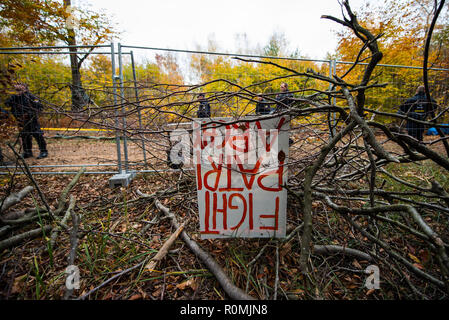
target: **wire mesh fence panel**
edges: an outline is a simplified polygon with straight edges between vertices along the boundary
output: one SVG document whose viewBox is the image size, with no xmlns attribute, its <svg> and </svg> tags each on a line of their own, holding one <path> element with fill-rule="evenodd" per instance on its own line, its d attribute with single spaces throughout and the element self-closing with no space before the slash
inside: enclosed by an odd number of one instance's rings
<svg viewBox="0 0 449 320">
<path fill-rule="evenodd" d="M 129 114 L 127 118 L 129 136 L 142 138 L 148 164 L 154 168 L 164 163 L 167 151 L 171 148 L 170 133 L 177 129 L 191 130 L 191 121 L 201 116 L 199 111 L 204 102 L 210 107 L 210 122 L 219 119 L 237 120 L 255 116 L 258 103 L 263 101 L 266 113 L 276 111 L 279 105 L 276 99 L 282 83 L 288 83 L 288 89 L 298 101 L 315 95 L 321 99 L 326 99 L 325 91 L 330 88 L 327 82 L 309 78 L 307 74 L 313 73 L 330 76 L 329 61 L 288 58 L 279 59 L 257 56 L 220 53 L 211 53 L 122 46 L 133 51 L 133 56 L 124 56 L 123 81 L 124 95 Z M 292 122 L 291 134 L 300 136 L 312 135 L 304 132 L 311 122 L 317 122 L 311 116 Z M 327 125 L 313 128 L 313 136 L 321 135 L 316 130 L 326 130 Z M 132 58 L 134 57 L 134 75 L 132 68 Z M 142 145 L 137 139 L 134 143 L 138 146 Z"/>
<path fill-rule="evenodd" d="M 380 64 L 375 69 L 369 84 L 377 84 L 377 86 L 366 91 L 366 99 L 365 104 L 366 108 L 388 113 L 396 113 L 399 106 L 409 98 L 415 95 L 417 88 L 423 84 L 423 70 L 419 67 L 404 66 L 384 65 Z M 432 98 L 436 100 L 442 111 L 447 105 L 449 97 L 449 84 L 447 75 L 448 69 L 428 69 L 429 87 Z M 355 67 L 348 63 L 337 63 L 337 74 L 341 76 L 351 69 L 350 74 L 344 79 L 354 83 L 360 80 L 367 65 L 358 65 Z M 393 121 L 391 117 L 379 114 L 375 117 L 379 121 L 386 123 Z M 447 123 L 449 117 L 446 112 L 438 121 Z"/>
<path fill-rule="evenodd" d="M 78 57 L 76 67 L 72 64 L 70 58 L 73 54 L 66 48 L 51 48 L 47 50 L 23 50 L 16 53 L 0 51 L 2 68 L 14 67 L 14 81 L 1 92 L 3 108 L 13 114 L 8 120 L 3 121 L 4 132 L 1 145 L 3 156 L 7 166 L 1 170 L 4 174 L 15 167 L 15 156 L 7 143 L 11 144 L 17 151 L 27 157 L 33 155 L 26 160 L 32 172 L 76 172 L 79 167 L 89 167 L 88 171 L 117 171 L 117 155 L 115 141 L 114 108 L 112 82 L 111 53 L 104 47 L 78 48 L 76 56 Z M 23 93 L 18 92 L 13 84 L 19 82 L 29 87 L 25 97 L 30 96 L 31 100 L 24 98 Z M 37 159 L 45 147 L 49 157 Z M 40 103 L 42 110 L 35 110 Z"/>
<path fill-rule="evenodd" d="M 34 173 L 75 173 L 80 166 L 88 167 L 90 173 L 139 172 L 152 172 L 179 169 L 170 159 L 170 151 L 176 140 L 170 140 L 172 132 L 182 129 L 191 132 L 193 120 L 204 116 L 212 123 L 217 119 L 242 120 L 288 110 L 291 117 L 290 132 L 290 166 L 303 168 L 319 149 L 319 145 L 329 140 L 334 125 L 343 121 L 326 107 L 335 104 L 345 107 L 346 101 L 331 93 L 335 88 L 326 80 L 336 74 L 350 83 L 359 83 L 367 65 L 355 65 L 339 61 L 272 57 L 244 54 L 217 53 L 130 46 L 113 45 L 76 48 L 76 60 L 73 47 L 24 48 L 1 48 L 0 55 L 2 70 L 11 69 L 15 79 L 28 85 L 29 90 L 44 107 L 38 118 L 48 150 L 48 158 L 36 159 L 41 150 L 36 142 L 36 132 L 40 132 L 36 126 L 18 127 L 18 121 L 3 121 L 1 150 L 6 161 L 12 162 L 0 170 L 4 174 L 15 168 L 13 152 L 6 144 L 10 143 L 23 154 L 31 136 L 33 157 L 26 160 Z M 387 114 L 394 114 L 401 103 L 415 93 L 417 87 L 422 84 L 422 69 L 414 67 L 378 65 L 369 84 L 377 84 L 366 91 L 365 107 L 369 113 L 376 110 L 375 120 L 388 124 L 393 121 Z M 447 69 L 430 69 L 429 74 L 431 94 L 443 108 L 448 101 Z M 279 96 L 283 82 L 291 94 L 288 104 L 280 103 Z M 3 104 L 15 92 L 7 85 L 0 94 Z M 447 122 L 449 117 L 443 112 L 438 121 Z M 200 112 L 204 106 L 206 115 Z"/>
</svg>

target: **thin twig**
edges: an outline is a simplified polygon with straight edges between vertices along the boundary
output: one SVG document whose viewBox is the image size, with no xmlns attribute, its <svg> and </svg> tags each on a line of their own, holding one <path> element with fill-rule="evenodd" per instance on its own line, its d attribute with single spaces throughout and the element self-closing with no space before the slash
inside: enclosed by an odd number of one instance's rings
<svg viewBox="0 0 449 320">
<path fill-rule="evenodd" d="M 199 257 L 208 268 L 215 276 L 218 281 L 227 294 L 233 299 L 242 300 L 254 300 L 254 298 L 245 293 L 243 290 L 237 287 L 233 284 L 219 264 L 205 251 L 201 248 L 199 246 L 195 241 L 191 239 L 185 231 L 182 231 L 181 236 L 184 241 L 189 248 L 189 249 L 193 251 L 197 257 Z M 175 216 L 169 209 L 164 206 L 157 200 L 155 202 L 156 207 L 160 210 L 171 219 L 172 224 L 175 228 L 179 228 L 179 224 Z"/>
<path fill-rule="evenodd" d="M 38 191 L 39 196 L 44 204 L 50 217 L 54 222 L 55 218 L 49 205 L 46 199 L 39 186 L 35 180 L 32 174 L 28 165 L 23 157 L 17 153 L 17 152 L 9 142 L 8 144 L 9 148 L 13 151 L 17 158 L 20 159 L 24 166 L 25 172 Z"/>
</svg>

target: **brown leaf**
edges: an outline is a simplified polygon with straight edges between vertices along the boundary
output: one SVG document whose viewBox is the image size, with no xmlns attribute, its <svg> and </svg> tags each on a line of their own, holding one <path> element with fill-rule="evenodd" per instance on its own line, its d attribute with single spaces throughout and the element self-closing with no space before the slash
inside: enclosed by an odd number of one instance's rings
<svg viewBox="0 0 449 320">
<path fill-rule="evenodd" d="M 177 289 L 184 290 L 189 287 L 193 290 L 195 291 L 196 290 L 198 286 L 194 278 L 191 278 L 177 285 L 176 286 Z"/>
<path fill-rule="evenodd" d="M 366 292 L 366 296 L 368 296 L 372 294 L 373 292 L 374 294 L 375 289 L 371 289 Z"/>
<path fill-rule="evenodd" d="M 132 296 L 127 300 L 135 300 L 142 299 L 142 295 L 140 294 L 136 294 Z"/>
<path fill-rule="evenodd" d="M 152 296 L 155 297 L 159 297 L 161 293 L 162 289 L 160 288 L 158 288 L 158 289 L 153 292 L 152 291 Z"/>
<path fill-rule="evenodd" d="M 354 260 L 352 264 L 353 264 L 353 266 L 359 269 L 362 269 L 362 267 L 357 260 Z"/>
<path fill-rule="evenodd" d="M 13 286 L 11 290 L 11 294 L 15 294 L 20 292 L 22 291 L 23 283 L 22 283 L 26 275 L 23 275 L 16 277 L 14 280 Z"/>
<path fill-rule="evenodd" d="M 415 263 L 412 265 L 421 270 L 422 270 L 425 268 L 420 264 L 419 263 Z"/>
</svg>

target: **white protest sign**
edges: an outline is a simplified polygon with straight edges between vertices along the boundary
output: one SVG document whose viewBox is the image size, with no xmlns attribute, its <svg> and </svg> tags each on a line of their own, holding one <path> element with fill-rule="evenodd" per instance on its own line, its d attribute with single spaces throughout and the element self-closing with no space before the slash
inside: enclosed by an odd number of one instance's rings
<svg viewBox="0 0 449 320">
<path fill-rule="evenodd" d="M 201 239 L 235 237 L 259 238 L 264 237 L 285 237 L 286 223 L 287 191 L 282 187 L 287 181 L 287 168 L 289 149 L 289 117 L 283 116 L 269 119 L 261 119 L 255 120 L 248 117 L 239 122 L 224 118 L 213 119 L 216 123 L 210 124 L 210 119 L 193 121 L 193 159 L 196 170 L 197 190 L 200 224 Z M 232 124 L 225 125 L 219 124 L 223 122 Z"/>
</svg>

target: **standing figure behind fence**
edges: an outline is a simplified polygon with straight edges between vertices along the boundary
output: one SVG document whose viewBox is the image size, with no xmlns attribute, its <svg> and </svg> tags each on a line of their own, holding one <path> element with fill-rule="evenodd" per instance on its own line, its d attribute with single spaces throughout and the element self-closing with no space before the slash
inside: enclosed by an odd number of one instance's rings
<svg viewBox="0 0 449 320">
<path fill-rule="evenodd" d="M 256 115 L 266 115 L 271 113 L 271 110 L 269 102 L 268 102 L 264 99 L 262 95 L 260 95 L 256 97 L 257 102 L 255 111 Z"/>
<path fill-rule="evenodd" d="M 277 102 L 276 109 L 272 112 L 277 113 L 288 110 L 288 108 L 292 105 L 293 101 L 293 97 L 294 97 L 292 93 L 288 92 L 288 84 L 284 82 L 280 84 L 280 89 L 281 91 L 278 95 L 277 93 L 276 98 Z M 292 138 L 289 138 L 289 145 L 292 145 L 294 142 Z"/>
<path fill-rule="evenodd" d="M 200 103 L 197 113 L 197 118 L 210 118 L 211 116 L 211 108 L 209 102 L 205 99 L 205 95 L 202 93 L 201 92 L 198 96 L 198 101 L 199 99 Z"/>
<path fill-rule="evenodd" d="M 425 90 L 425 86 L 419 86 L 414 96 L 406 100 L 403 104 L 399 106 L 399 111 L 397 113 L 407 115 L 409 118 L 422 121 L 426 120 L 428 116 L 435 117 L 434 113 L 436 109 L 436 101 L 433 99 L 431 99 L 431 103 L 428 102 L 426 97 Z M 423 134 L 425 129 L 425 125 L 421 123 L 415 122 L 412 120 L 407 120 L 406 126 L 408 134 L 416 139 L 420 142 L 424 141 L 423 140 Z"/>
<path fill-rule="evenodd" d="M 17 93 L 9 97 L 5 104 L 11 108 L 11 112 L 16 119 L 20 130 L 20 134 L 22 141 L 23 152 L 22 156 L 25 158 L 33 157 L 32 148 L 32 136 L 36 139 L 39 147 L 40 153 L 37 159 L 41 159 L 48 156 L 47 146 L 38 120 L 39 114 L 42 110 L 43 106 L 35 96 L 30 93 L 26 84 L 18 83 L 13 86 Z"/>
<path fill-rule="evenodd" d="M 289 92 L 288 91 L 288 84 L 284 82 L 280 84 L 280 88 L 281 92 L 280 93 L 276 95 L 277 105 L 275 111 L 275 112 L 279 112 L 287 110 L 291 105 L 293 102 L 293 94 Z"/>
</svg>

